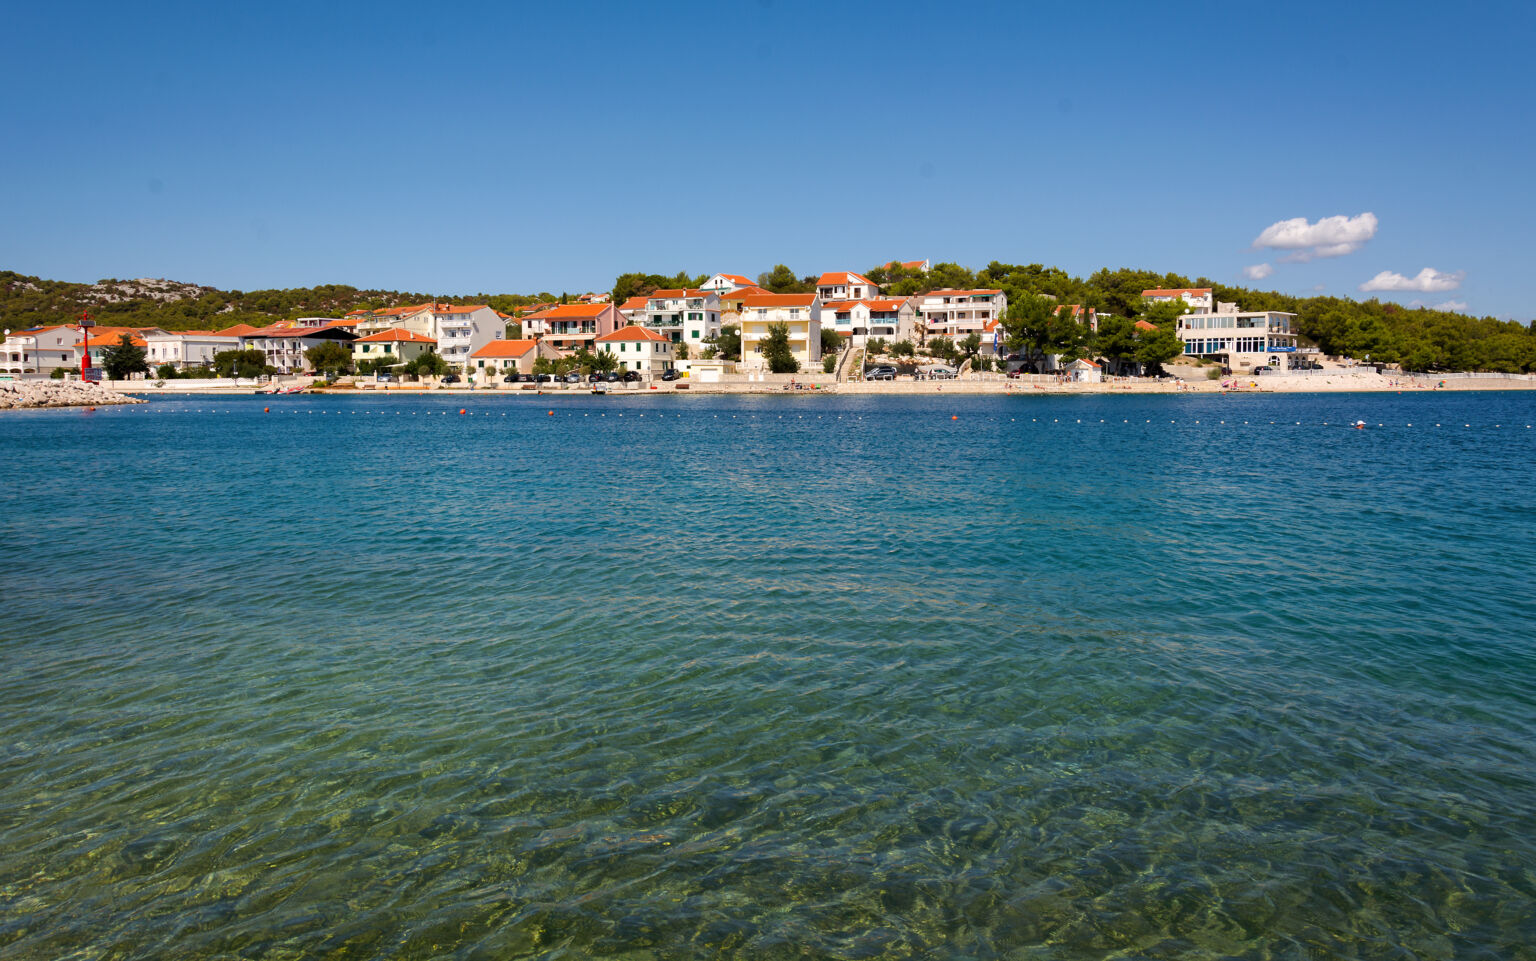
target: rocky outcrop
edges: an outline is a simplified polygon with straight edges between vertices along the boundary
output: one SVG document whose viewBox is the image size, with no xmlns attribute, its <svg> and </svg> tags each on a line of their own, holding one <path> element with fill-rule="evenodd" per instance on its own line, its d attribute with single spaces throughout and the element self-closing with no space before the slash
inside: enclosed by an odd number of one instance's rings
<svg viewBox="0 0 1536 961">
<path fill-rule="evenodd" d="M 144 403 L 144 400 L 123 395 L 96 384 L 64 381 L 32 381 L 28 382 L 0 382 L 0 410 L 34 408 L 44 408 Z"/>
</svg>

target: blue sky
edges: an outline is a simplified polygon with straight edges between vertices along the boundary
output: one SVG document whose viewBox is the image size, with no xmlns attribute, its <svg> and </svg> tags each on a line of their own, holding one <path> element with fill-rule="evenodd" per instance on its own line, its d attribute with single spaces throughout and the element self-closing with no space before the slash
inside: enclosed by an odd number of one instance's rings
<svg viewBox="0 0 1536 961">
<path fill-rule="evenodd" d="M 4 70 L 9 141 L 0 158 L 0 267 L 62 280 L 157 276 L 241 289 L 339 283 L 446 294 L 606 289 L 623 270 L 757 273 L 783 261 L 800 273 L 865 268 L 892 258 L 1051 264 L 1084 275 L 1102 266 L 1141 267 L 1294 292 L 1370 297 L 1358 287 L 1383 273 L 1439 279 L 1436 290 L 1380 293 L 1389 300 L 1465 304 L 1469 313 L 1536 318 L 1536 273 L 1527 266 L 1536 214 L 1536 88 L 1526 59 L 1536 17 L 1528 4 L 1308 3 L 848 3 L 781 0 L 615 4 L 585 2 L 432 6 L 378 0 L 369 4 L 35 3 L 10 11 Z M 1377 226 L 1351 253 L 1286 263 L 1296 249 L 1251 246 L 1277 221 L 1359 217 L 1369 211 Z M 1250 283 L 1242 270 L 1263 263 L 1274 273 Z"/>
</svg>

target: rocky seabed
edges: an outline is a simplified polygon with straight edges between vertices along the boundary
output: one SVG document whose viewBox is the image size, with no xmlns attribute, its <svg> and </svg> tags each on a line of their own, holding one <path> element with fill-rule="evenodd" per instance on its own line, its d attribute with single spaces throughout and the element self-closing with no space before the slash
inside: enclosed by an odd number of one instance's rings
<svg viewBox="0 0 1536 961">
<path fill-rule="evenodd" d="M 145 403 L 142 399 L 130 397 L 91 383 L 48 381 L 39 382 L 0 383 L 0 410 Z"/>
</svg>

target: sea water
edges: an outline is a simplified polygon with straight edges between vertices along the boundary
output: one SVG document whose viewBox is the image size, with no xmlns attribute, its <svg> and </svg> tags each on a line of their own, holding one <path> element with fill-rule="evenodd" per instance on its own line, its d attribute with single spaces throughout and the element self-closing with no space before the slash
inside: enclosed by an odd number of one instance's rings
<svg viewBox="0 0 1536 961">
<path fill-rule="evenodd" d="M 1401 395 L 1134 397 L 180 397 L 133 407 L 0 414 L 0 958 L 1218 958 L 1531 958 L 1536 935 L 1535 395 L 1421 392 Z"/>
</svg>

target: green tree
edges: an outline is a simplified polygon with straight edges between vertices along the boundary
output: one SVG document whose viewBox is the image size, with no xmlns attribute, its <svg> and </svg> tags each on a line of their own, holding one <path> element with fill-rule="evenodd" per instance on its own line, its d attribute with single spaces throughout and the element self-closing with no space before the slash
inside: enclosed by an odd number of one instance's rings
<svg viewBox="0 0 1536 961">
<path fill-rule="evenodd" d="M 448 362 L 433 350 L 428 349 L 403 365 L 401 369 L 404 373 L 418 377 L 443 376 L 450 372 L 450 366 Z"/>
<path fill-rule="evenodd" d="M 825 373 L 833 373 L 836 367 L 837 359 L 835 355 L 827 354 L 822 359 L 822 368 Z"/>
<path fill-rule="evenodd" d="M 820 345 L 821 353 L 835 355 L 842 349 L 843 338 L 838 332 L 823 326 L 820 330 Z"/>
<path fill-rule="evenodd" d="M 814 278 L 808 282 L 796 277 L 792 270 L 784 264 L 778 264 L 772 270 L 758 274 L 758 286 L 775 293 L 809 293 L 815 290 Z"/>
<path fill-rule="evenodd" d="M 1163 373 L 1162 365 L 1182 353 L 1185 346 L 1171 324 L 1164 324 L 1151 331 L 1138 331 L 1136 336 L 1137 348 L 1135 355 L 1136 362 L 1142 365 L 1144 374 L 1159 376 Z"/>
<path fill-rule="evenodd" d="M 214 373 L 220 377 L 252 378 L 272 373 L 273 369 L 265 363 L 265 356 L 262 351 L 254 349 L 221 351 L 215 354 L 213 360 Z"/>
<path fill-rule="evenodd" d="M 124 332 L 116 345 L 102 348 L 100 364 L 109 379 L 114 380 L 126 379 L 131 373 L 148 373 L 148 365 L 144 348 L 135 346 L 130 335 Z"/>
<path fill-rule="evenodd" d="M 982 339 L 978 333 L 972 333 L 955 345 L 957 352 L 957 358 L 962 365 L 966 360 L 974 361 L 979 358 Z M 981 369 L 980 367 L 973 363 L 973 369 Z"/>
<path fill-rule="evenodd" d="M 916 348 L 910 340 L 904 339 L 895 342 L 890 348 L 890 353 L 896 357 L 909 359 L 915 356 Z"/>
<path fill-rule="evenodd" d="M 791 349 L 788 325 L 782 322 L 770 324 L 760 347 L 760 351 L 767 361 L 770 371 L 774 373 L 794 373 L 799 371 L 799 364 Z"/>
<path fill-rule="evenodd" d="M 329 375 L 345 373 L 352 369 L 351 351 L 343 344 L 333 341 L 328 341 L 304 350 L 305 358 L 315 371 Z"/>
<path fill-rule="evenodd" d="M 954 362 L 960 353 L 952 339 L 941 336 L 930 339 L 925 347 L 930 356 L 950 363 Z"/>
<path fill-rule="evenodd" d="M 741 342 L 739 324 L 724 324 L 715 343 L 723 360 L 741 361 Z"/>
<path fill-rule="evenodd" d="M 173 379 L 178 375 L 175 366 L 170 363 L 163 363 L 156 368 L 156 378 L 164 380 Z"/>
<path fill-rule="evenodd" d="M 689 358 L 690 350 L 689 344 L 685 342 L 680 342 L 674 345 L 675 357 L 680 360 L 685 360 Z"/>
<path fill-rule="evenodd" d="M 884 355 L 890 347 L 885 338 L 877 337 L 867 341 L 866 348 L 866 352 L 869 356 Z"/>
<path fill-rule="evenodd" d="M 1099 317 L 1098 330 L 1092 338 L 1092 352 L 1109 361 L 1115 374 L 1122 373 L 1127 364 L 1135 363 L 1141 346 L 1134 320 L 1124 316 L 1105 314 Z"/>
</svg>

